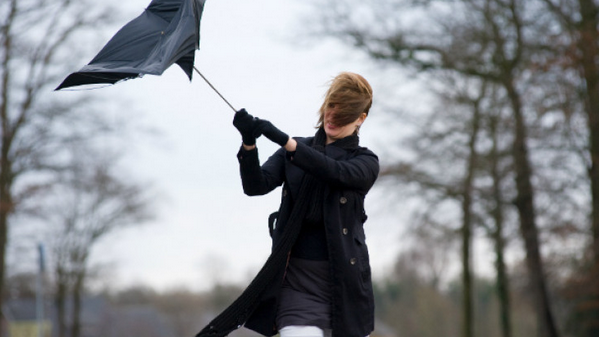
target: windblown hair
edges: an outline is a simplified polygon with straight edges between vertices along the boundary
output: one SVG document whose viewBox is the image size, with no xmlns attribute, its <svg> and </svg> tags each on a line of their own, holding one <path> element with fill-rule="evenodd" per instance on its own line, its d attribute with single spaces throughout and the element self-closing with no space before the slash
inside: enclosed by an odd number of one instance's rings
<svg viewBox="0 0 599 337">
<path fill-rule="evenodd" d="M 349 72 L 342 72 L 333 79 L 327 92 L 323 103 L 320 109 L 320 115 L 317 127 L 323 127 L 325 110 L 329 107 L 336 106 L 337 111 L 332 118 L 333 124 L 340 126 L 348 125 L 358 119 L 362 113 L 368 114 L 370 108 L 372 104 L 373 96 L 373 92 L 369 83 L 360 75 Z"/>
</svg>

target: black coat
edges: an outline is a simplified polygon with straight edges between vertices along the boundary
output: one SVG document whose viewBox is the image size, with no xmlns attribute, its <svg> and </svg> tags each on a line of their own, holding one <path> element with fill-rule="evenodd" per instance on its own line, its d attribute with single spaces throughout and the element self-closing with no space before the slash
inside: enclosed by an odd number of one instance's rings
<svg viewBox="0 0 599 337">
<path fill-rule="evenodd" d="M 260 167 L 257 149 L 249 151 L 241 149 L 238 155 L 244 192 L 248 195 L 263 195 L 282 185 L 282 199 L 275 227 L 272 232 L 273 248 L 283 233 L 305 172 L 309 173 L 325 182 L 324 195 L 324 218 L 332 279 L 332 328 L 334 337 L 363 337 L 368 335 L 374 330 L 374 302 L 368 251 L 366 246 L 363 225 L 367 218 L 364 208 L 364 197 L 376 181 L 379 171 L 378 157 L 371 150 L 356 145 L 350 148 L 341 148 L 331 144 L 326 146 L 324 154 L 310 147 L 313 137 L 298 139 L 297 149 L 292 155 L 281 148 Z M 277 331 L 275 323 L 278 296 L 281 284 L 273 284 L 267 293 L 262 295 L 259 305 L 246 322 L 246 327 L 267 336 L 275 335 Z"/>
</svg>

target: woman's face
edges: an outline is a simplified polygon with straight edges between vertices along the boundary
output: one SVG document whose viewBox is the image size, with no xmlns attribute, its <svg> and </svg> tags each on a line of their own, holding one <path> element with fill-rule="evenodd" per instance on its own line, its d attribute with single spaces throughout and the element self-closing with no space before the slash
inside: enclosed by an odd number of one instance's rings
<svg viewBox="0 0 599 337">
<path fill-rule="evenodd" d="M 337 108 L 335 104 L 331 104 L 330 106 L 326 108 L 324 116 L 324 130 L 327 137 L 326 143 L 329 144 L 335 141 L 346 137 L 352 135 L 361 124 L 362 124 L 366 117 L 366 113 L 364 113 L 352 123 L 342 126 L 334 125 L 331 117 L 337 112 Z"/>
</svg>

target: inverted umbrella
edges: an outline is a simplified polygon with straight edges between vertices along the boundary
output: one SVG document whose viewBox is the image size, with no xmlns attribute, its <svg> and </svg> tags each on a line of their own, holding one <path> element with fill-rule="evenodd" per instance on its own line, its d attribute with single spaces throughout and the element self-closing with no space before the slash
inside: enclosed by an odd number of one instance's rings
<svg viewBox="0 0 599 337">
<path fill-rule="evenodd" d="M 81 69 L 69 75 L 55 90 L 83 85 L 98 84 L 113 84 L 120 81 L 139 77 L 145 74 L 160 75 L 174 63 L 178 64 L 191 80 L 194 69 L 223 99 L 231 108 L 235 110 L 226 100 L 194 66 L 195 50 L 199 49 L 199 28 L 205 0 L 153 0 L 141 15 L 121 28 L 95 57 L 92 61 Z"/>
<path fill-rule="evenodd" d="M 153 0 L 141 15 L 121 28 L 90 63 L 77 72 L 71 74 L 58 86 L 56 90 L 80 85 L 105 83 L 113 84 L 121 80 L 135 78 L 145 74 L 160 75 L 175 62 L 182 68 L 191 80 L 192 74 L 195 50 L 199 48 L 199 27 L 205 0 Z"/>
</svg>

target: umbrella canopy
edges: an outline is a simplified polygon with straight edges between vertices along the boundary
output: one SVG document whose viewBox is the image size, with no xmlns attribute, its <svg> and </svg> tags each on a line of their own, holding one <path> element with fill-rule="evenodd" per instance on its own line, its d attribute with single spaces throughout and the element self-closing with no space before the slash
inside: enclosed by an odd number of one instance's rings
<svg viewBox="0 0 599 337">
<path fill-rule="evenodd" d="M 136 78 L 145 74 L 160 75 L 175 62 L 179 65 L 191 80 L 194 63 L 195 50 L 199 49 L 199 27 L 205 0 L 153 0 L 141 15 L 121 28 L 90 63 L 77 72 L 70 74 L 55 90 L 76 86 L 92 84 L 113 84 L 122 80 Z"/>
</svg>

